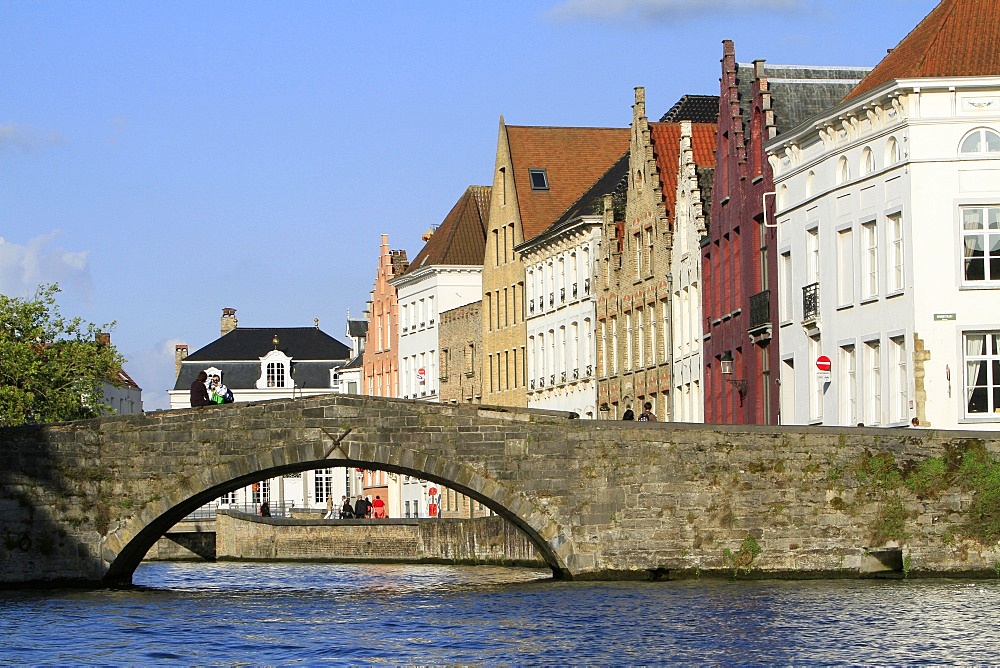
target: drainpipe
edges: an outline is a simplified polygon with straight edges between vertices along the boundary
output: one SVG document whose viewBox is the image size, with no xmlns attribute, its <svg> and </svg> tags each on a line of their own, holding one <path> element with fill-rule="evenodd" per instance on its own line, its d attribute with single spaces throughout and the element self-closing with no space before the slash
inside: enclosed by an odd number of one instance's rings
<svg viewBox="0 0 1000 668">
<path fill-rule="evenodd" d="M 667 272 L 666 277 L 668 285 L 668 321 L 667 325 L 668 329 L 666 339 L 669 346 L 669 350 L 666 356 L 669 364 L 668 376 L 670 380 L 668 399 L 666 403 L 666 410 L 665 421 L 672 421 L 673 417 L 673 400 L 675 384 L 674 379 L 674 367 L 673 330 L 673 305 L 672 272 Z"/>
</svg>

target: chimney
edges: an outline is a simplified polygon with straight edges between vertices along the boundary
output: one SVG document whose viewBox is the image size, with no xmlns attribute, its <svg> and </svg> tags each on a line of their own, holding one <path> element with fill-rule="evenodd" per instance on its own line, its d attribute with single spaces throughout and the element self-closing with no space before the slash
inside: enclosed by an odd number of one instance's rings
<svg viewBox="0 0 1000 668">
<path fill-rule="evenodd" d="M 223 308 L 223 311 L 221 319 L 221 336 L 225 335 L 231 331 L 237 328 L 238 322 L 236 316 L 236 310 L 232 308 Z"/>
<path fill-rule="evenodd" d="M 95 340 L 97 343 L 110 346 L 111 340 L 110 333 L 102 332 L 97 332 L 95 335 Z"/>
<path fill-rule="evenodd" d="M 188 348 L 187 344 L 177 344 L 175 347 L 175 377 L 179 377 L 179 372 L 180 372 L 183 359 L 188 356 Z"/>
</svg>

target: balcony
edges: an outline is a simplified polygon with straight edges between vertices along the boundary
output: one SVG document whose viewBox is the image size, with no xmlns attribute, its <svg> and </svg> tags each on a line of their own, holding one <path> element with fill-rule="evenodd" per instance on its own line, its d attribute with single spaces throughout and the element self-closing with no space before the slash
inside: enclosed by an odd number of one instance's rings
<svg viewBox="0 0 1000 668">
<path fill-rule="evenodd" d="M 803 324 L 813 323 L 818 319 L 819 313 L 819 282 L 807 285 L 802 288 L 803 310 Z"/>
<path fill-rule="evenodd" d="M 762 343 L 771 339 L 772 324 L 770 313 L 770 290 L 765 290 L 750 296 L 749 303 L 749 320 L 748 333 L 751 339 L 755 343 Z"/>
</svg>

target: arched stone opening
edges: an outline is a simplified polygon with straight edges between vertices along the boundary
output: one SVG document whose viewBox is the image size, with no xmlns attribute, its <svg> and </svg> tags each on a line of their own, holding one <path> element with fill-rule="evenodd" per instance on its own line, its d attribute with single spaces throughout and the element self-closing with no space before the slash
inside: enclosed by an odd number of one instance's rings
<svg viewBox="0 0 1000 668">
<path fill-rule="evenodd" d="M 251 455 L 237 458 L 224 465 L 214 467 L 197 476 L 183 479 L 163 498 L 111 532 L 103 541 L 102 557 L 109 566 L 104 581 L 109 584 L 130 584 L 133 573 L 152 546 L 178 522 L 196 509 L 226 493 L 265 479 L 319 468 L 360 467 L 416 477 L 451 488 L 486 506 L 521 531 L 536 548 L 556 577 L 571 578 L 566 557 L 572 553 L 571 544 L 558 525 L 521 493 L 515 492 L 463 465 L 396 446 L 374 449 L 385 456 L 362 456 L 342 450 L 317 459 L 316 443 L 280 447 L 263 456 Z M 414 462 L 408 466 L 398 462 Z"/>
</svg>

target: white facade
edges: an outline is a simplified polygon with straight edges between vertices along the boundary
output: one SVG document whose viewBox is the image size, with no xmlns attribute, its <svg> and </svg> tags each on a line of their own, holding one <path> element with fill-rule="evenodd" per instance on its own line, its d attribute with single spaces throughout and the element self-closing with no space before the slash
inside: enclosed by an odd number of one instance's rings
<svg viewBox="0 0 1000 668">
<path fill-rule="evenodd" d="M 844 104 L 770 143 L 767 148 L 774 168 L 778 233 L 782 423 L 905 427 L 916 416 L 922 425 L 938 428 L 1000 429 L 1000 76 L 940 79 L 903 79 Z M 832 367 L 827 378 L 817 369 L 816 359 L 828 356 Z"/>
<path fill-rule="evenodd" d="M 478 301 L 482 298 L 482 268 L 475 266 L 457 266 L 433 265 L 408 272 L 390 281 L 397 291 L 398 311 L 400 315 L 398 349 L 400 375 L 399 398 L 439 401 L 439 313 Z"/>
<path fill-rule="evenodd" d="M 591 287 L 595 255 L 600 243 L 602 216 L 594 215 L 577 219 L 572 225 L 552 236 L 532 241 L 530 246 L 520 250 L 526 270 L 527 340 L 527 395 L 529 407 L 576 412 L 583 419 L 597 418 L 596 343 L 595 339 L 596 301 Z"/>
<path fill-rule="evenodd" d="M 673 389 L 670 414 L 674 422 L 704 422 L 703 373 L 702 360 L 701 240 L 706 234 L 705 215 L 691 143 L 692 131 L 690 121 L 682 121 L 673 240 L 670 253 L 671 305 L 670 321 L 672 328 L 670 340 Z"/>
</svg>

